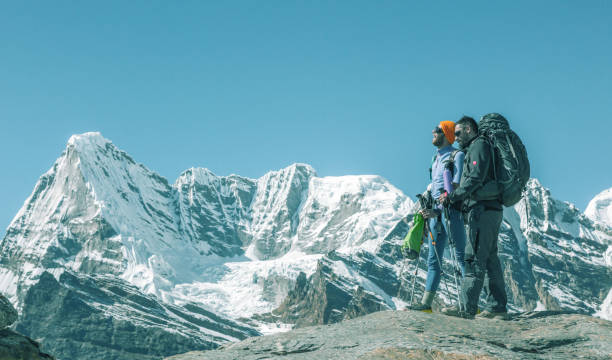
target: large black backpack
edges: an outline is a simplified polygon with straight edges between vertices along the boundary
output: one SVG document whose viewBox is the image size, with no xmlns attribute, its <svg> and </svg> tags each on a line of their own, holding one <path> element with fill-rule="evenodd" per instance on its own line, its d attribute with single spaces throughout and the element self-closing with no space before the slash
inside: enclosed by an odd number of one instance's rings
<svg viewBox="0 0 612 360">
<path fill-rule="evenodd" d="M 522 193 L 530 176 L 530 166 L 526 149 L 521 140 L 515 132 L 510 129 L 508 122 L 503 116 L 497 113 L 490 113 L 482 117 L 478 125 L 479 134 L 488 140 L 494 153 L 494 171 L 499 191 L 499 197 L 504 206 L 511 206 L 517 203 L 521 199 Z"/>
</svg>

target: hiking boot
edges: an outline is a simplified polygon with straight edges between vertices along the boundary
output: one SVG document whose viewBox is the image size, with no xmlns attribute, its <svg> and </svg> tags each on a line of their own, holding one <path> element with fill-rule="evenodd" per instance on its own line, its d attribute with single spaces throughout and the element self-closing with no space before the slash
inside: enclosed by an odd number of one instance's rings
<svg viewBox="0 0 612 360">
<path fill-rule="evenodd" d="M 460 310 L 458 306 L 449 306 L 451 307 L 446 307 L 441 310 L 441 313 L 445 315 L 467 319 L 474 319 L 475 316 L 473 314 L 469 314 L 461 310 Z"/>
<path fill-rule="evenodd" d="M 432 312 L 432 308 L 430 305 L 422 304 L 416 304 L 405 308 L 408 310 L 413 310 L 427 312 Z"/>
<path fill-rule="evenodd" d="M 478 318 L 492 319 L 499 320 L 507 320 L 508 318 L 508 314 L 506 311 L 500 312 L 495 312 L 487 310 L 485 310 L 475 316 Z"/>
</svg>

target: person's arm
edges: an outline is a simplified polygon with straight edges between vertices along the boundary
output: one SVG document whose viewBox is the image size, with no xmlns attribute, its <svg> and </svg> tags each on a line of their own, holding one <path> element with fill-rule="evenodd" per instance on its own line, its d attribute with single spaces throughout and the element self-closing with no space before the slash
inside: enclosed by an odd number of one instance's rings
<svg viewBox="0 0 612 360">
<path fill-rule="evenodd" d="M 460 151 L 458 152 L 457 152 L 454 159 L 453 170 L 454 176 L 452 182 L 453 180 L 453 189 L 457 189 L 459 185 L 463 169 L 463 165 L 465 156 L 464 152 Z"/>
<path fill-rule="evenodd" d="M 454 192 L 450 194 L 449 199 L 451 203 L 462 201 L 469 197 L 474 191 L 481 187 L 488 174 L 491 160 L 491 150 L 489 144 L 485 141 L 477 140 L 469 147 L 469 158 L 471 163 L 467 164 L 467 170 L 468 172 L 464 178 L 464 180 Z"/>
</svg>

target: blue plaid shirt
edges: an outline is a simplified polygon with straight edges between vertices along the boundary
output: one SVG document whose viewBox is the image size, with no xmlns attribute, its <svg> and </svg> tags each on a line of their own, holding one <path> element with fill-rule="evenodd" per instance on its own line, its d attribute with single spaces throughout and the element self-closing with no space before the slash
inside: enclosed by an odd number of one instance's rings
<svg viewBox="0 0 612 360">
<path fill-rule="evenodd" d="M 444 188 L 444 181 L 443 176 L 446 161 L 450 158 L 451 153 L 458 149 L 456 149 L 450 145 L 441 149 L 438 149 L 436 158 L 432 165 L 432 172 L 431 193 L 433 198 L 438 199 L 442 192 L 439 190 Z M 463 168 L 463 163 L 465 155 L 462 151 L 458 151 L 454 157 L 453 174 L 453 183 L 459 183 L 460 181 Z"/>
</svg>

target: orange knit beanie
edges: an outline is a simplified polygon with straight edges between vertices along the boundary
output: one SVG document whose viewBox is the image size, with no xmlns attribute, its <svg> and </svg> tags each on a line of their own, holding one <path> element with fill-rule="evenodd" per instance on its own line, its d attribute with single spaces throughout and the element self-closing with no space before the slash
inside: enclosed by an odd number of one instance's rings
<svg viewBox="0 0 612 360">
<path fill-rule="evenodd" d="M 443 131 L 446 137 L 450 144 L 453 144 L 455 140 L 455 133 L 454 135 L 455 129 L 455 123 L 451 121 L 441 121 L 439 125 L 439 126 Z"/>
</svg>

